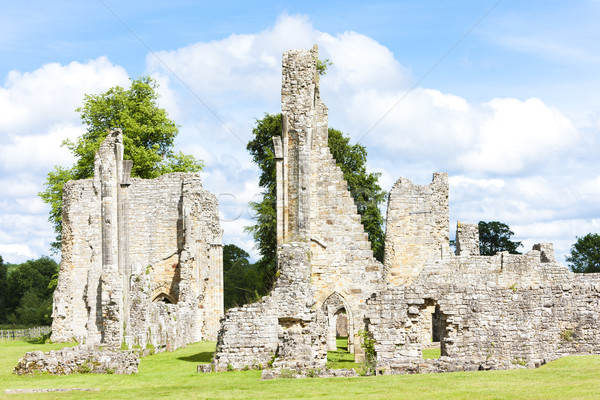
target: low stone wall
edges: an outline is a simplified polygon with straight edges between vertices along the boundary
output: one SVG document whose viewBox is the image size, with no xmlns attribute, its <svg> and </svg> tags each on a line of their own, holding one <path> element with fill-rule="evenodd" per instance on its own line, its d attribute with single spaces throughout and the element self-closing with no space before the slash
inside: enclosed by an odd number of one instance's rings
<svg viewBox="0 0 600 400">
<path fill-rule="evenodd" d="M 277 367 L 291 369 L 324 369 L 326 362 L 325 318 L 321 310 L 315 307 L 314 295 L 310 280 L 310 268 L 309 263 L 310 247 L 308 243 L 283 244 L 279 256 L 280 276 L 271 294 L 258 302 L 229 310 L 222 321 L 213 362 L 214 371 L 238 370 L 253 368 Z"/>
<path fill-rule="evenodd" d="M 45 353 L 41 351 L 28 352 L 21 360 L 20 358 L 18 365 L 14 368 L 13 373 L 20 375 L 46 372 L 55 375 L 67 375 L 75 373 L 95 373 L 118 374 L 130 374 L 138 372 L 139 358 L 135 352 L 129 351 L 113 351 L 94 346 L 82 345 L 70 348 L 64 348 L 60 350 L 55 350 Z"/>
<path fill-rule="evenodd" d="M 573 274 L 563 266 L 554 262 L 543 252 L 535 250 L 523 255 L 510 255 L 505 252 L 492 257 L 457 257 L 427 266 L 413 285 L 407 287 L 389 288 L 368 299 L 368 328 L 376 342 L 377 367 L 395 373 L 433 372 L 486 369 L 534 368 L 565 355 L 600 353 L 600 331 L 596 328 L 600 315 L 600 274 Z M 422 360 L 422 350 L 432 338 L 432 313 L 437 313 L 440 325 L 441 357 L 439 361 Z"/>
</svg>

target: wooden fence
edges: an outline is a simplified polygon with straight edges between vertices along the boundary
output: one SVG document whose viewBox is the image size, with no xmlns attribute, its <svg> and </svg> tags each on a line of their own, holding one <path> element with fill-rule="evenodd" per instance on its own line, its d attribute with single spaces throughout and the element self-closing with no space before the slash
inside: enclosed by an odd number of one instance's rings
<svg viewBox="0 0 600 400">
<path fill-rule="evenodd" d="M 24 329 L 10 329 L 0 330 L 0 340 L 15 340 L 30 339 L 40 337 L 51 332 L 51 326 L 42 326 L 40 327 L 36 327 Z"/>
</svg>

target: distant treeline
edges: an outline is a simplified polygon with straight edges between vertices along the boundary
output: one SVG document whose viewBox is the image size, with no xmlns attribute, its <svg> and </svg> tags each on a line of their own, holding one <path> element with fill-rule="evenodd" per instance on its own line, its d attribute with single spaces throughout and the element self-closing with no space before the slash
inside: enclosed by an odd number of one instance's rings
<svg viewBox="0 0 600 400">
<path fill-rule="evenodd" d="M 37 325 L 50 325 L 52 321 L 51 317 L 52 309 L 52 298 L 56 285 L 59 267 L 55 261 L 45 256 L 35 260 L 30 260 L 20 264 L 5 263 L 0 255 L 0 324 L 32 326 Z"/>
</svg>

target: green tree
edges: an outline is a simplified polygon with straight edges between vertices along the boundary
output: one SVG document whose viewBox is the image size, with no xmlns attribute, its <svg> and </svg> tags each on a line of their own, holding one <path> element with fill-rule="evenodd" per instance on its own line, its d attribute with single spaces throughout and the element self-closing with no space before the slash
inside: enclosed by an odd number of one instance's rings
<svg viewBox="0 0 600 400">
<path fill-rule="evenodd" d="M 247 148 L 261 171 L 258 184 L 263 188 L 263 199 L 259 202 L 254 202 L 250 204 L 256 215 L 256 224 L 245 229 L 253 235 L 262 259 L 257 263 L 259 268 L 265 271 L 265 292 L 269 290 L 275 280 L 276 266 L 276 183 L 275 161 L 273 157 L 272 136 L 281 136 L 282 127 L 281 122 L 281 114 L 270 115 L 266 114 L 264 118 L 257 121 L 253 133 L 253 139 L 248 143 Z M 345 137 L 340 131 L 330 128 L 328 144 L 333 155 L 344 174 L 344 178 L 348 183 L 348 188 L 351 193 L 361 217 L 362 222 L 369 237 L 375 257 L 381 261 L 383 257 L 384 234 L 383 229 L 383 217 L 378 206 L 385 200 L 386 194 L 381 188 L 378 183 L 379 174 L 366 172 L 366 149 L 358 144 L 350 145 L 349 138 Z"/>
<path fill-rule="evenodd" d="M 580 273 L 596 273 L 600 272 L 600 234 L 589 233 L 582 237 L 577 237 L 577 241 L 571 247 L 570 255 L 566 257 L 566 260 L 573 272 Z"/>
<path fill-rule="evenodd" d="M 224 305 L 226 309 L 256 301 L 260 297 L 259 292 L 263 292 L 263 271 L 259 270 L 256 265 L 249 262 L 249 254 L 245 251 L 237 246 L 232 244 L 226 244 L 223 249 L 224 300 Z"/>
<path fill-rule="evenodd" d="M 494 255 L 498 252 L 507 251 L 512 254 L 521 254 L 516 250 L 523 245 L 521 241 L 511 241 L 510 239 L 514 233 L 510 229 L 508 225 L 497 221 L 486 222 L 484 221 L 479 221 L 480 254 L 490 256 Z"/>
<path fill-rule="evenodd" d="M 17 320 L 19 325 L 51 325 L 52 323 L 51 313 L 52 307 L 52 296 L 43 298 L 40 298 L 35 289 L 29 289 L 23 296 L 16 310 Z"/>
<path fill-rule="evenodd" d="M 34 323 L 47 323 L 49 318 L 45 320 L 41 317 L 48 314 L 49 305 L 51 305 L 54 287 L 50 285 L 53 279 L 58 272 L 58 264 L 53 260 L 48 257 L 42 257 L 36 260 L 30 260 L 17 266 L 8 276 L 6 282 L 6 315 L 15 314 L 19 317 L 19 323 L 26 323 L 20 320 L 21 315 L 27 315 L 27 321 L 34 314 L 40 316 Z M 34 305 L 40 309 L 32 314 L 31 310 Z"/>
<path fill-rule="evenodd" d="M 44 191 L 39 194 L 43 201 L 51 206 L 49 220 L 53 225 L 57 236 L 52 248 L 56 251 L 60 249 L 62 225 L 62 199 L 63 187 L 66 182 L 73 179 L 85 179 L 93 176 L 95 154 L 110 131 L 115 128 L 121 128 L 123 132 L 124 150 L 124 159 L 133 160 L 132 176 L 150 179 L 169 172 L 196 172 L 201 170 L 203 163 L 192 156 L 173 152 L 174 139 L 178 132 L 178 126 L 168 116 L 167 112 L 157 105 L 158 95 L 156 91 L 158 85 L 151 77 L 140 77 L 132 81 L 128 90 L 118 86 L 109 89 L 106 93 L 85 95 L 83 107 L 76 109 L 87 131 L 75 141 L 66 140 L 62 143 L 76 156 L 76 163 L 71 168 L 56 167 L 48 176 Z"/>
<path fill-rule="evenodd" d="M 0 255 L 0 322 L 5 321 L 6 315 L 5 299 L 6 293 L 7 266 L 3 263 L 3 259 Z"/>
</svg>

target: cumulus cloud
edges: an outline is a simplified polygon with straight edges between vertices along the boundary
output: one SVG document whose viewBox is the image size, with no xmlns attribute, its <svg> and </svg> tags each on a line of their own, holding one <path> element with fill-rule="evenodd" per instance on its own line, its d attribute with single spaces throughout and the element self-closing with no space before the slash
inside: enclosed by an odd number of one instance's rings
<svg viewBox="0 0 600 400">
<path fill-rule="evenodd" d="M 182 127 L 176 142 L 177 148 L 205 160 L 204 186 L 219 197 L 226 243 L 235 243 L 257 256 L 251 239 L 242 229 L 252 223 L 252 214 L 246 202 L 260 199 L 258 172 L 245 149 L 256 117 L 280 111 L 281 54 L 291 48 L 308 49 L 318 43 L 321 58 L 329 58 L 333 63 L 321 81 L 321 94 L 330 111 L 330 125 L 340 129 L 366 146 L 369 154 L 369 169 L 382 172 L 382 184 L 387 190 L 400 175 L 417 181 L 430 178 L 434 171 L 449 171 L 451 187 L 451 219 L 464 221 L 497 220 L 510 224 L 519 240 L 526 242 L 538 241 L 546 225 L 557 221 L 560 228 L 546 229 L 561 251 L 568 250 L 568 238 L 587 233 L 578 231 L 576 226 L 597 230 L 597 222 L 584 224 L 582 215 L 598 215 L 597 197 L 600 192 L 600 177 L 595 173 L 581 173 L 586 169 L 579 160 L 596 159 L 594 148 L 600 124 L 584 135 L 564 113 L 539 99 L 495 98 L 483 103 L 473 103 L 457 95 L 415 85 L 411 69 L 384 46 L 367 36 L 354 32 L 329 33 L 316 31 L 307 17 L 282 14 L 269 29 L 249 34 L 235 34 L 220 40 L 194 43 L 178 49 L 167 49 L 146 56 L 147 72 L 160 81 L 160 103 Z M 11 72 L 0 90 L 0 108 L 7 111 L 0 114 L 0 178 L 7 182 L 32 168 L 31 160 L 47 171 L 53 163 L 71 163 L 70 155 L 58 146 L 64 137 L 78 137 L 81 128 L 73 111 L 80 104 L 84 93 L 98 93 L 116 84 L 127 85 L 127 73 L 102 57 L 87 63 L 49 64 L 33 72 Z M 39 204 L 19 203 L 27 194 L 41 190 L 44 175 L 38 174 L 36 180 L 24 180 L 9 194 L 0 196 L 0 203 L 15 208 L 22 206 L 38 217 Z M 39 249 L 40 243 L 8 239 L 14 227 L 5 229 L 6 214 L 1 214 L 0 240 L 19 258 L 26 252 L 14 246 L 22 243 L 30 249 Z M 575 148 L 575 144 L 583 141 L 592 145 Z"/>
<path fill-rule="evenodd" d="M 85 93 L 98 93 L 116 85 L 126 86 L 128 82 L 127 72 L 121 67 L 114 65 L 104 56 L 84 63 L 73 62 L 67 65 L 55 63 L 47 64 L 36 70 L 27 72 L 11 71 L 0 88 L 0 138 L 0 183 L 3 189 L 0 193 L 0 253 L 8 262 L 20 262 L 26 259 L 48 253 L 49 245 L 54 236 L 51 225 L 47 222 L 49 208 L 36 196 L 42 190 L 46 175 L 57 165 L 69 166 L 74 160 L 67 149 L 61 146 L 62 140 L 75 138 L 84 132 L 74 108 L 81 106 Z"/>
<path fill-rule="evenodd" d="M 320 59 L 329 58 L 333 63 L 321 81 L 321 94 L 330 111 L 330 124 L 362 142 L 368 148 L 370 169 L 383 172 L 382 183 L 386 190 L 400 176 L 418 180 L 429 179 L 433 171 L 450 172 L 452 218 L 469 221 L 500 220 L 517 226 L 520 234 L 528 235 L 527 225 L 558 218 L 573 218 L 573 210 L 582 200 L 581 190 L 594 193 L 595 181 L 591 180 L 580 190 L 566 171 L 558 180 L 547 180 L 544 175 L 576 159 L 574 146 L 581 138 L 581 133 L 562 112 L 538 99 L 496 98 L 480 104 L 471 103 L 464 98 L 432 88 L 418 87 L 411 90 L 414 80 L 409 67 L 404 65 L 384 46 L 367 36 L 354 32 L 332 34 L 315 30 L 307 18 L 282 14 L 272 27 L 254 34 L 232 35 L 221 40 L 193 44 L 180 49 L 158 52 L 147 57 L 148 71 L 166 82 L 177 93 L 171 97 L 186 124 L 194 124 L 194 140 L 185 133 L 181 140 L 185 143 L 201 142 L 207 162 L 205 183 L 207 187 L 217 193 L 226 193 L 222 199 L 223 215 L 232 230 L 231 236 L 225 231 L 226 239 L 246 241 L 242 228 L 251 218 L 239 216 L 242 198 L 247 202 L 248 195 L 236 197 L 242 191 L 248 192 L 240 177 L 256 179 L 257 172 L 244 149 L 255 118 L 260 118 L 263 112 L 278 112 L 279 106 L 281 53 L 291 48 L 311 48 L 314 42 L 319 45 Z M 194 94 L 185 96 L 178 79 L 182 80 Z M 252 198 L 259 198 L 259 188 L 255 183 L 251 188 Z M 220 118 L 212 117 L 202 103 L 206 103 Z M 563 239 L 572 233 L 563 232 Z"/>
<path fill-rule="evenodd" d="M 0 107 L 3 111 L 0 118 L 0 135 L 11 134 L 44 134 L 50 125 L 57 122 L 72 121 L 78 119 L 74 110 L 82 104 L 84 93 L 97 93 L 117 84 L 126 86 L 128 82 L 128 76 L 123 68 L 112 64 L 105 56 L 85 63 L 73 62 L 67 65 L 61 65 L 57 63 L 47 64 L 37 70 L 30 72 L 10 71 L 7 77 L 4 86 L 0 88 Z"/>
</svg>

